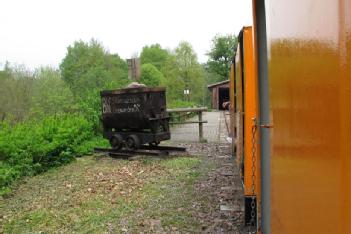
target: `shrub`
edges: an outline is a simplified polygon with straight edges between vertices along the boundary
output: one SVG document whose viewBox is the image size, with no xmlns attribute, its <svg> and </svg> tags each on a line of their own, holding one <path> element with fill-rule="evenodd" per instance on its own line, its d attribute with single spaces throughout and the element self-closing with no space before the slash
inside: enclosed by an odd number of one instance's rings
<svg viewBox="0 0 351 234">
<path fill-rule="evenodd" d="M 84 144 L 92 140 L 94 133 L 92 124 L 82 116 L 78 115 L 61 115 L 63 116 L 47 117 L 40 122 L 32 121 L 23 122 L 13 126 L 7 123 L 0 123 L 0 194 L 8 189 L 7 187 L 19 178 L 23 176 L 32 175 L 45 171 L 50 168 L 65 164 L 73 160 L 75 156 L 84 154 L 92 150 L 91 143 L 84 147 Z"/>
</svg>

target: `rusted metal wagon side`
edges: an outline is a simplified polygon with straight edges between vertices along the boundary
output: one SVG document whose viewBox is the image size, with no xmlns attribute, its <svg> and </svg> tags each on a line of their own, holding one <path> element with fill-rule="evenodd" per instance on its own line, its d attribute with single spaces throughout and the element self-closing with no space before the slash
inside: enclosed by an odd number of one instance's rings
<svg viewBox="0 0 351 234">
<path fill-rule="evenodd" d="M 150 144 L 157 145 L 162 141 L 170 139 L 169 120 L 169 115 L 166 109 L 166 101 L 165 88 L 150 88 L 140 87 L 138 88 L 132 88 L 113 90 L 109 90 L 101 91 L 102 113 L 102 122 L 104 130 L 104 137 L 110 141 L 111 146 L 115 149 L 120 149 L 124 146 L 128 149 L 137 149 L 144 144 Z"/>
</svg>

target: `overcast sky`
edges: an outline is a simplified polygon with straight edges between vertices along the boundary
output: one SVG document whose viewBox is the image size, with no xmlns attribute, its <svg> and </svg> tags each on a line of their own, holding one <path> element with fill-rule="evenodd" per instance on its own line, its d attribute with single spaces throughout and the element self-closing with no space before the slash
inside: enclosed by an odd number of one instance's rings
<svg viewBox="0 0 351 234">
<path fill-rule="evenodd" d="M 131 57 L 134 53 L 139 53 L 144 45 L 159 43 L 164 48 L 174 49 L 182 39 L 190 42 L 198 55 L 199 61 L 204 63 L 207 59 L 206 54 L 210 47 L 211 40 L 216 33 L 225 34 L 237 34 L 243 25 L 252 25 L 251 8 L 251 0 L 124 0 L 31 0 L 0 0 L 1 7 L 0 20 L 0 69 L 7 59 L 10 63 L 24 64 L 32 69 L 44 65 L 57 67 L 65 55 L 67 46 L 80 39 L 87 41 L 94 38 L 101 42 L 111 53 L 117 53 L 124 59 Z"/>
</svg>

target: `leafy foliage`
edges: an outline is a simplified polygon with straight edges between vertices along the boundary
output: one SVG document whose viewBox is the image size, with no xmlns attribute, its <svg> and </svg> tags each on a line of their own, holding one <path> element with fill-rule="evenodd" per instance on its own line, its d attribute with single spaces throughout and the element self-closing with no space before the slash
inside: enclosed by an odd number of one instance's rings
<svg viewBox="0 0 351 234">
<path fill-rule="evenodd" d="M 178 100 L 182 100 L 184 99 L 183 92 L 185 85 L 184 81 L 180 75 L 179 67 L 177 65 L 176 61 L 176 57 L 175 55 L 171 55 L 167 60 L 162 68 L 161 72 L 162 72 L 165 78 L 161 83 L 161 85 L 166 87 L 167 88 L 166 92 L 168 103 L 168 104 L 174 101 Z"/>
<path fill-rule="evenodd" d="M 101 44 L 95 40 L 91 40 L 88 44 L 82 41 L 76 41 L 73 46 L 69 46 L 67 54 L 60 65 L 62 77 L 69 85 L 72 91 L 75 96 L 83 97 L 88 93 L 94 90 L 99 89 L 99 90 L 110 87 L 118 88 L 124 85 L 128 82 L 127 77 L 127 63 L 116 54 L 111 54 L 103 48 Z"/>
<path fill-rule="evenodd" d="M 78 156 L 87 153 L 80 145 L 89 140 L 93 137 L 92 125 L 84 117 L 77 115 L 63 115 L 65 116 L 47 117 L 41 121 L 28 121 L 12 126 L 6 122 L 1 123 L 0 140 L 0 192 L 17 179 L 23 176 L 36 174 L 46 170 L 49 168 L 65 164 L 73 160 L 74 156 Z"/>
<path fill-rule="evenodd" d="M 220 35 L 216 35 L 212 41 L 211 51 L 208 53 L 209 59 L 207 63 L 208 67 L 210 73 L 214 73 L 220 75 L 220 81 L 225 80 L 229 78 L 229 71 L 232 58 L 236 50 L 238 41 L 236 36 L 232 35 L 226 35 L 224 36 Z"/>
<path fill-rule="evenodd" d="M 196 103 L 187 101 L 179 100 L 175 100 L 171 101 L 167 107 L 170 108 L 177 108 L 192 107 L 196 107 Z"/>
<path fill-rule="evenodd" d="M 42 67 L 36 71 L 31 98 L 30 115 L 31 118 L 42 118 L 49 115 L 55 115 L 72 112 L 77 110 L 77 106 L 75 104 L 73 95 L 71 91 L 68 86 L 61 77 L 59 71 L 55 69 L 48 67 Z"/>
<path fill-rule="evenodd" d="M 141 63 L 144 64 L 149 64 L 149 63 L 153 65 L 159 70 L 161 70 L 167 60 L 170 55 L 170 54 L 167 50 L 163 49 L 162 48 L 159 44 L 153 44 L 155 45 L 147 46 L 143 47 L 142 51 L 140 55 Z"/>
<path fill-rule="evenodd" d="M 159 86 L 160 84 L 164 79 L 163 75 L 154 65 L 150 64 L 143 64 L 141 68 L 141 77 L 140 79 L 141 83 L 142 83 L 148 86 L 153 87 Z"/>
<path fill-rule="evenodd" d="M 127 63 L 116 54 L 110 54 L 100 43 L 95 40 L 91 40 L 88 44 L 82 41 L 75 42 L 73 46 L 69 46 L 67 54 L 60 66 L 62 77 L 70 87 L 72 91 L 79 109 L 84 115 L 88 119 L 94 123 L 94 130 L 98 131 L 100 125 L 99 121 L 100 109 L 100 97 L 99 92 L 104 89 L 113 89 L 120 88 L 126 85 L 129 81 L 127 77 Z"/>
<path fill-rule="evenodd" d="M 4 120 L 9 118 L 16 122 L 24 120 L 28 116 L 30 108 L 31 95 L 34 82 L 34 76 L 23 66 L 10 67 L 8 63 L 5 67 L 5 70 L 0 73 L 0 91 L 1 95 L 0 102 L 0 121 L 4 121 Z"/>
<path fill-rule="evenodd" d="M 174 51 L 170 52 L 164 49 L 158 44 L 143 47 L 140 57 L 141 57 L 142 67 L 142 76 L 141 81 L 151 86 L 159 85 L 167 88 L 166 96 L 167 94 L 168 105 L 174 106 L 173 102 L 188 100 L 188 103 L 197 104 L 202 104 L 204 99 L 204 94 L 206 91 L 204 76 L 204 70 L 197 60 L 197 56 L 192 47 L 188 42 L 181 42 L 177 48 Z M 190 95 L 186 97 L 184 95 L 184 89 L 186 88 L 190 90 Z M 162 76 L 154 69 L 149 65 L 152 65 L 164 75 Z M 157 78 L 150 78 L 152 77 L 159 77 Z M 150 80 L 154 80 L 151 83 Z"/>
<path fill-rule="evenodd" d="M 6 63 L 5 70 L 0 72 L 0 91 L 2 95 L 0 99 L 0 194 L 9 192 L 9 186 L 20 177 L 39 173 L 48 169 L 71 161 L 75 157 L 91 151 L 97 139 L 102 139 L 99 131 L 100 99 L 99 90 L 109 88 L 119 88 L 128 83 L 126 62 L 117 55 L 108 53 L 98 42 L 93 40 L 89 43 L 77 42 L 68 48 L 68 52 L 61 65 L 59 70 L 48 67 L 42 67 L 33 72 L 28 71 L 24 66 L 18 66 L 12 67 Z"/>
<path fill-rule="evenodd" d="M 49 115 L 54 115 L 76 111 L 75 102 L 71 91 L 66 83 L 61 78 L 60 73 L 58 70 L 48 67 L 42 67 L 36 70 L 36 72 L 30 72 L 24 66 L 10 67 L 10 65 L 2 72 L 0 72 L 0 91 L 3 95 L 0 99 L 0 121 L 10 121 L 14 123 L 20 122 L 29 119 L 39 119 Z"/>
<path fill-rule="evenodd" d="M 185 86 L 184 88 L 189 88 L 190 92 L 188 101 L 193 101 L 201 104 L 204 96 L 205 85 L 204 78 L 204 72 L 202 67 L 197 60 L 197 56 L 193 50 L 192 46 L 187 42 L 181 42 L 175 51 L 176 63 L 179 70 L 179 74 L 183 81 Z"/>
<path fill-rule="evenodd" d="M 103 145 L 107 146 L 108 142 L 102 139 L 100 121 L 101 108 L 100 91 L 104 89 L 115 89 L 123 87 L 129 83 L 127 76 L 127 63 L 116 54 L 112 54 L 107 50 L 96 39 L 89 42 L 77 41 L 67 48 L 67 53 L 58 69 L 47 67 L 41 67 L 33 72 L 22 66 L 11 66 L 7 63 L 4 70 L 0 72 L 0 195 L 10 192 L 11 184 L 23 176 L 33 175 L 72 161 L 75 157 L 89 153 L 97 145 Z M 182 41 L 174 51 L 165 50 L 158 44 L 143 47 L 141 54 L 142 68 L 141 82 L 149 86 L 165 86 L 169 107 L 182 107 L 199 105 L 204 99 L 206 74 L 197 59 L 197 55 L 190 44 Z M 186 88 L 190 90 L 190 95 L 186 99 L 182 91 Z"/>
</svg>

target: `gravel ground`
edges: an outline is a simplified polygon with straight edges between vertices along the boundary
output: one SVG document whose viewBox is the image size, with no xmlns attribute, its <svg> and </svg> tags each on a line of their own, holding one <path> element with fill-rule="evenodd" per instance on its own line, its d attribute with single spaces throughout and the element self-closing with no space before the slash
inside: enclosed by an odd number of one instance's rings
<svg viewBox="0 0 351 234">
<path fill-rule="evenodd" d="M 186 147 L 189 155 L 199 155 L 202 161 L 202 167 L 205 168 L 211 167 L 211 170 L 207 170 L 204 176 L 195 183 L 194 187 L 196 194 L 192 208 L 194 217 L 202 224 L 200 232 L 205 233 L 248 233 L 243 225 L 244 221 L 244 201 L 242 184 L 238 170 L 235 165 L 231 152 L 230 144 L 226 140 L 228 133 L 225 119 L 230 117 L 223 112 L 204 112 L 204 119 L 209 121 L 204 126 L 204 136 L 210 143 L 196 143 L 197 139 L 197 125 L 183 125 L 172 129 L 172 141 L 169 143 Z M 183 144 L 179 141 L 188 142 Z"/>
<path fill-rule="evenodd" d="M 192 207 L 194 216 L 201 224 L 201 230 L 198 232 L 207 233 L 248 233 L 243 226 L 244 220 L 244 202 L 242 186 L 238 170 L 235 166 L 230 150 L 230 145 L 226 144 L 218 144 L 212 143 L 202 144 L 196 143 L 184 144 L 177 144 L 187 147 L 189 153 L 193 155 L 199 155 L 202 160 L 202 167 L 206 167 L 211 164 L 212 168 L 208 173 L 195 183 L 194 188 L 196 191 L 195 201 Z"/>
</svg>

